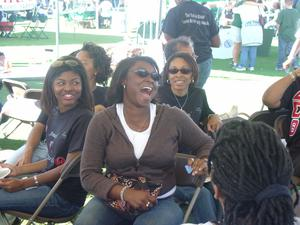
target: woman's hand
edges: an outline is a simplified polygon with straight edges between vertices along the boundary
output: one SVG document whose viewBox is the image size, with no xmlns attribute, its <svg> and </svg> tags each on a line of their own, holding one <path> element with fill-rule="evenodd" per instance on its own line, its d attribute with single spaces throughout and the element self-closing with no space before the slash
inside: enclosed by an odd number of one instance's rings
<svg viewBox="0 0 300 225">
<path fill-rule="evenodd" d="M 192 175 L 194 176 L 198 176 L 207 175 L 208 170 L 207 163 L 208 162 L 207 158 L 197 159 L 199 158 L 193 159 L 195 158 L 190 158 L 188 161 L 188 166 L 189 164 L 192 168 Z"/>
<path fill-rule="evenodd" d="M 288 57 L 286 61 L 284 63 L 283 61 L 282 67 L 283 65 L 283 69 L 288 69 L 292 63 L 293 62 L 293 58 Z"/>
<path fill-rule="evenodd" d="M 32 158 L 32 153 L 25 152 L 19 160 L 17 161 L 16 166 L 20 166 L 31 163 L 32 161 L 31 162 Z"/>
<path fill-rule="evenodd" d="M 1 164 L 0 167 L 5 168 L 9 168 L 11 170 L 9 176 L 13 177 L 19 175 L 18 172 L 18 167 L 14 165 L 10 164 L 9 164 L 3 163 L 5 164 Z"/>
<path fill-rule="evenodd" d="M 124 199 L 132 208 L 137 209 L 147 210 L 155 205 L 157 200 L 157 196 L 151 196 L 148 190 L 137 190 L 129 188 L 124 192 Z"/>
<path fill-rule="evenodd" d="M 222 122 L 218 115 L 214 114 L 208 116 L 207 127 L 207 131 L 214 132 L 215 132 L 221 127 L 222 123 Z"/>
<path fill-rule="evenodd" d="M 5 179 L 0 179 L 0 188 L 1 188 L 8 192 L 16 192 L 21 190 L 24 189 L 24 180 L 20 179 L 12 178 L 3 178 Z"/>
</svg>

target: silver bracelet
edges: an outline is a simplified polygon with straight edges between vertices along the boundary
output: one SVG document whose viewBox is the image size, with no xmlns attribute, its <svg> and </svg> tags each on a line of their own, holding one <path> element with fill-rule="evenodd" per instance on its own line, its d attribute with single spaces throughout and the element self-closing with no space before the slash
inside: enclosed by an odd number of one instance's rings
<svg viewBox="0 0 300 225">
<path fill-rule="evenodd" d="M 39 182 L 36 175 L 33 176 L 33 177 L 35 185 L 38 186 L 39 184 Z"/>
<path fill-rule="evenodd" d="M 126 186 L 125 186 L 121 189 L 120 194 L 120 198 L 122 202 L 125 202 L 124 198 L 124 194 L 126 190 L 127 189 L 130 187 Z"/>
</svg>

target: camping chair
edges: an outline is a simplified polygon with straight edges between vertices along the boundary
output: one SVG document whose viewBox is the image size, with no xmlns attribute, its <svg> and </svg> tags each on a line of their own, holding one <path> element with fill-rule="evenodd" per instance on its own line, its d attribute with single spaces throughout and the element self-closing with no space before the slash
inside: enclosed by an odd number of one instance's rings
<svg viewBox="0 0 300 225">
<path fill-rule="evenodd" d="M 47 19 L 44 21 L 37 20 L 33 25 L 30 25 L 30 30 L 31 30 L 30 34 L 32 38 L 41 39 L 48 39 L 48 37 L 44 31 L 47 24 Z"/>
<path fill-rule="evenodd" d="M 20 38 L 32 38 L 30 26 L 31 27 L 36 23 L 34 22 L 30 20 L 31 21 L 27 21 L 21 22 L 19 26 L 21 26 L 23 28 L 23 32 L 21 34 Z"/>
<path fill-rule="evenodd" d="M 5 22 L 0 22 L 0 37 L 8 38 L 15 37 L 14 35 L 13 37 L 13 34 L 15 22 L 12 22 L 9 21 Z"/>
<path fill-rule="evenodd" d="M 185 167 L 187 164 L 189 158 L 193 158 L 196 156 L 181 153 L 177 153 L 176 156 L 176 165 L 175 169 L 176 177 L 176 185 L 181 186 L 194 186 L 197 188 L 196 189 L 193 196 L 191 201 L 188 203 L 188 207 L 185 213 L 183 223 L 186 223 L 188 220 L 197 198 L 202 188 L 206 178 L 206 176 L 191 176 L 193 175 L 187 173 Z"/>
<path fill-rule="evenodd" d="M 50 218 L 38 216 L 41 211 L 47 203 L 49 199 L 56 191 L 63 181 L 64 181 L 69 178 L 74 177 L 79 177 L 79 168 L 81 156 L 79 153 L 78 155 L 68 162 L 63 168 L 60 177 L 47 195 L 33 214 L 10 210 L 1 212 L 5 219 L 6 217 L 5 213 L 6 214 L 11 215 L 23 220 L 27 220 L 29 221 L 25 224 L 28 225 L 34 224 L 34 222 L 51 224 L 71 222 L 76 218 L 78 212 L 73 215 L 67 217 L 55 218 Z M 9 225 L 8 218 L 7 220 L 7 225 Z"/>
</svg>

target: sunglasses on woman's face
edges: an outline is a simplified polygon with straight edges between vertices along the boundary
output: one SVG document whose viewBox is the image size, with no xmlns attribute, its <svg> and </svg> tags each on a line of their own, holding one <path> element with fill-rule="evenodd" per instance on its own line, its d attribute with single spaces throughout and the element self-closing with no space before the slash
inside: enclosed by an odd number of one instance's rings
<svg viewBox="0 0 300 225">
<path fill-rule="evenodd" d="M 177 74 L 180 70 L 180 73 L 185 75 L 190 74 L 192 73 L 192 69 L 190 68 L 179 68 L 181 69 L 175 68 L 171 68 L 167 70 L 169 71 L 168 72 L 171 74 Z"/>
<path fill-rule="evenodd" d="M 139 69 L 138 69 L 134 71 L 134 73 L 143 78 L 144 78 L 150 75 L 153 80 L 155 81 L 159 81 L 160 79 L 160 74 L 156 72 L 152 72 L 152 73 L 149 72 L 145 69 L 141 69 L 143 68 Z"/>
</svg>

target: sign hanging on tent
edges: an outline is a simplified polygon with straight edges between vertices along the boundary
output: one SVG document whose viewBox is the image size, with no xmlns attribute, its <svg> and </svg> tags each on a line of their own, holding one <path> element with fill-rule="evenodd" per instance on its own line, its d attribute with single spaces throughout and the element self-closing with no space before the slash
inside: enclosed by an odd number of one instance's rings
<svg viewBox="0 0 300 225">
<path fill-rule="evenodd" d="M 16 11 L 27 10 L 35 8 L 37 4 L 37 0 L 0 0 L 0 11 Z"/>
</svg>

